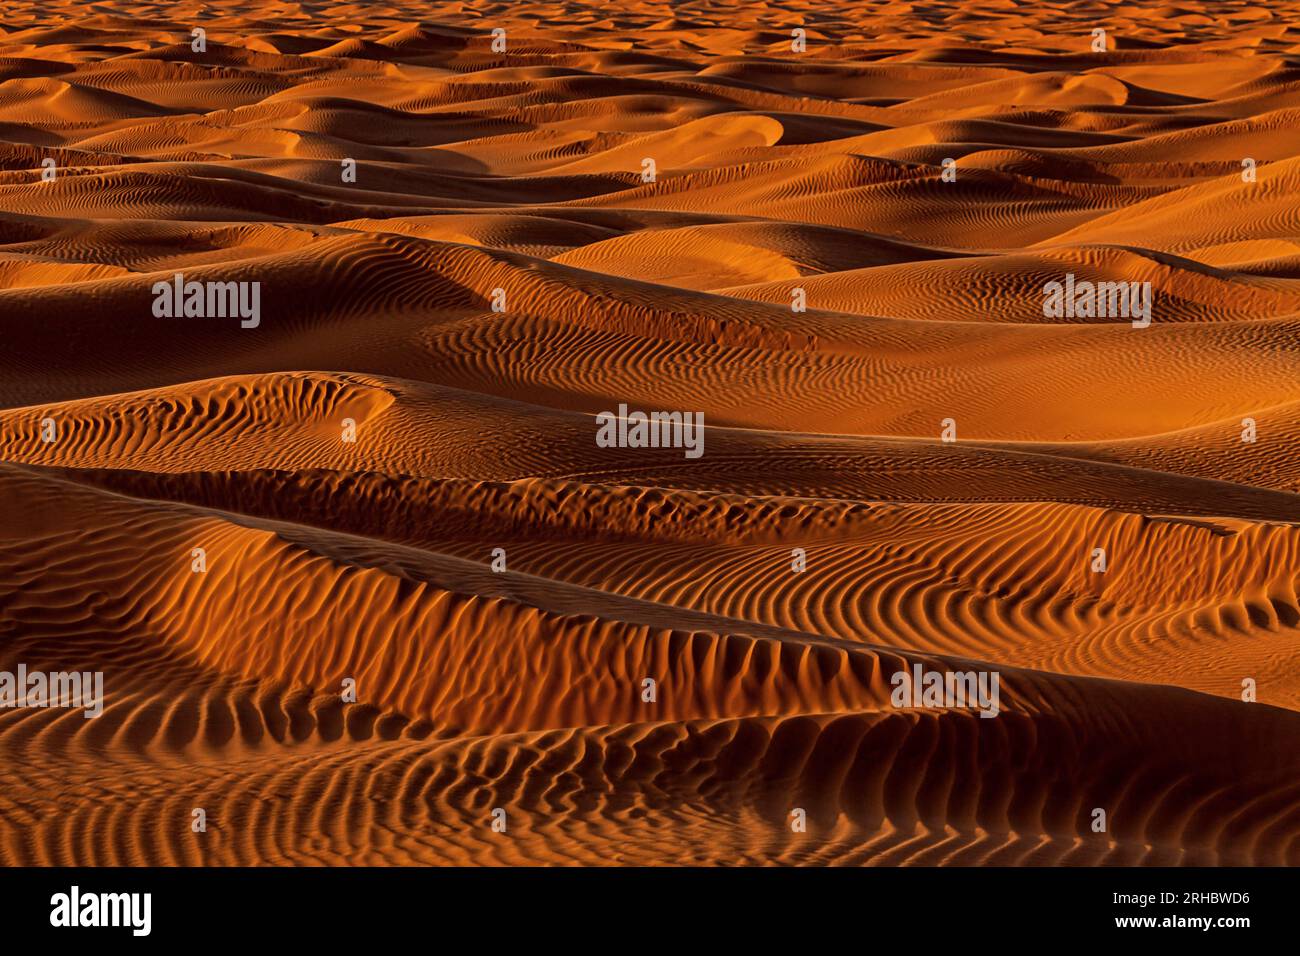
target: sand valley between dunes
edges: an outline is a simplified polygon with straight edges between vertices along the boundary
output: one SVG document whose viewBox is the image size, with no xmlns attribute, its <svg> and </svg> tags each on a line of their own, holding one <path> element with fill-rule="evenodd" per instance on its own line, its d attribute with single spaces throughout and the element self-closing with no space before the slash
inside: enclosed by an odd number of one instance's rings
<svg viewBox="0 0 1300 956">
<path fill-rule="evenodd" d="M 1300 864 L 1300 3 L 774 2 L 4 3 L 0 36 L 0 674 L 101 674 L 102 713 L 0 693 L 0 865 L 769 864 L 903 865 Z M 898 691 L 897 675 L 978 675 L 997 707 Z"/>
</svg>

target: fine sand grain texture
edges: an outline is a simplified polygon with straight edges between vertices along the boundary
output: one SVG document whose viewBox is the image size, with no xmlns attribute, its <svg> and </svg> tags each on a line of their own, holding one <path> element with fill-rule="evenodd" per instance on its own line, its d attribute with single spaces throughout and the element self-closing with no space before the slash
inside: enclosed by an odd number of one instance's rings
<svg viewBox="0 0 1300 956">
<path fill-rule="evenodd" d="M 981 865 L 1300 865 L 1300 3 L 1187 3 L 642 2 L 71 3 L 4 3 L 0 39 L 0 865 L 692 864 Z M 15 683 L 20 673 L 103 675 L 102 713 Z M 702 415 L 638 448 L 635 412 Z"/>
</svg>

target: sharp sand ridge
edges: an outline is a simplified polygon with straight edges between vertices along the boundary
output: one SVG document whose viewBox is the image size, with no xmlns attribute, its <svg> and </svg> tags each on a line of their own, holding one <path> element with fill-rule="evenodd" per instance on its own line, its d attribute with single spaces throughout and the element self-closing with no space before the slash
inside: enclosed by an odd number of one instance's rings
<svg viewBox="0 0 1300 956">
<path fill-rule="evenodd" d="M 1180 5 L 774 2 L 150 3 L 7 3 L 0 31 L 0 852 L 0 865 L 639 864 L 1300 864 L 1300 108 L 1300 5 L 1207 1 Z"/>
</svg>

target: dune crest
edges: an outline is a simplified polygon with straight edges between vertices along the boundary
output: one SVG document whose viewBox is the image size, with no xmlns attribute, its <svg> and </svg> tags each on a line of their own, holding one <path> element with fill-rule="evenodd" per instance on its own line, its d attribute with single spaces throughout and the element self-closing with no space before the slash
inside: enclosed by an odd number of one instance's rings
<svg viewBox="0 0 1300 956">
<path fill-rule="evenodd" d="M 19 1 L 0 24 L 0 860 L 0 865 L 1294 865 L 1300 862 L 1300 350 L 1300 91 L 1295 3 L 1102 4 L 552 3 L 95 5 Z M 3 689 L 17 672 L 103 676 L 99 710 Z"/>
</svg>

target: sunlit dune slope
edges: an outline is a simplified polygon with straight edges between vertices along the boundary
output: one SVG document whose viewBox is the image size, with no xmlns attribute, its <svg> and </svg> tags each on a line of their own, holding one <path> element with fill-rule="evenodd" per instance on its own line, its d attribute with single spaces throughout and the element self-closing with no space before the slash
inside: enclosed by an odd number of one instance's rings
<svg viewBox="0 0 1300 956">
<path fill-rule="evenodd" d="M 1300 862 L 1300 250 L 1300 7 L 1212 0 L 1184 6 L 747 2 L 517 3 L 39 4 L 22 0 L 0 22 L 0 865 L 1294 865 Z M 22 671 L 103 677 L 94 706 L 3 697 L 3 677 Z M 652 446 L 626 438 L 637 413 L 674 415 Z M 937 697 L 898 693 L 926 674 L 941 679 Z"/>
</svg>

